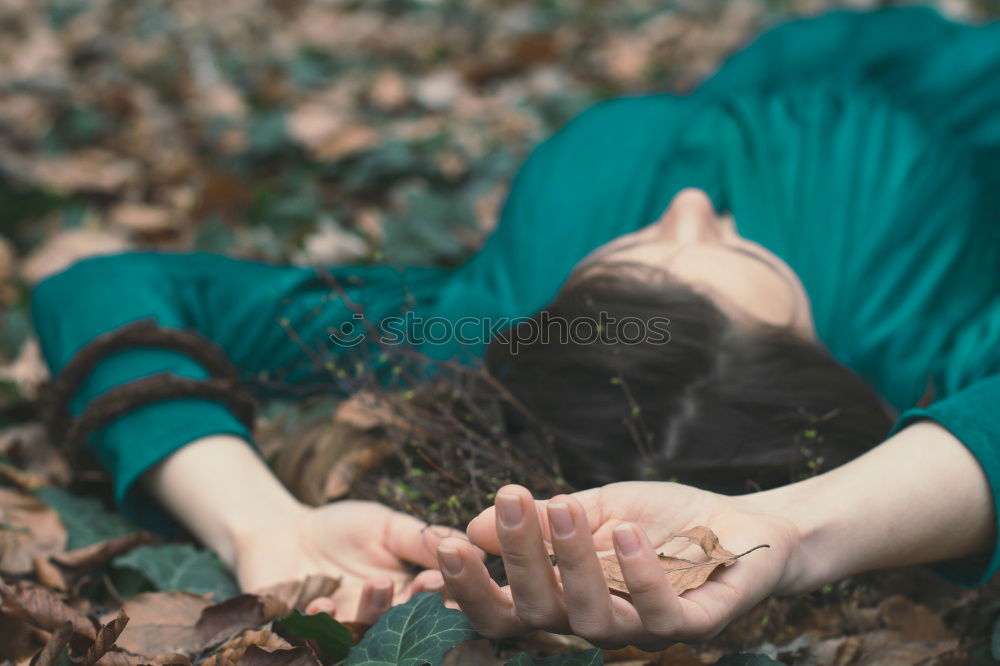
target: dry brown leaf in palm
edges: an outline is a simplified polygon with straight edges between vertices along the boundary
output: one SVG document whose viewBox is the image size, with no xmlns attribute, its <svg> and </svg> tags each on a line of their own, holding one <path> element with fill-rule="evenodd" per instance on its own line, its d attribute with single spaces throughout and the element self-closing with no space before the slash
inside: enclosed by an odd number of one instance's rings
<svg viewBox="0 0 1000 666">
<path fill-rule="evenodd" d="M 759 545 L 743 553 L 736 555 L 722 547 L 717 536 L 711 529 L 703 526 L 697 526 L 688 530 L 672 535 L 672 538 L 685 538 L 698 545 L 707 559 L 699 561 L 659 554 L 660 564 L 675 593 L 679 595 L 686 591 L 697 588 L 704 584 L 715 570 L 720 566 L 732 566 L 740 558 L 754 550 L 770 546 L 766 544 Z M 599 559 L 609 590 L 613 593 L 629 600 L 630 594 L 623 575 L 620 563 L 615 555 L 609 555 Z"/>
</svg>

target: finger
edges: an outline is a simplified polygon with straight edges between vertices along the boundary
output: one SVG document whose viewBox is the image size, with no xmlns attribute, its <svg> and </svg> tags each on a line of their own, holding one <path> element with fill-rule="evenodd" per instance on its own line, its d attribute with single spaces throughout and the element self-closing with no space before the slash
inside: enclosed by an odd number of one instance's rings
<svg viewBox="0 0 1000 666">
<path fill-rule="evenodd" d="M 467 527 L 467 533 L 473 542 L 485 551 L 495 554 L 500 554 L 499 539 L 495 528 L 496 522 L 495 507 L 489 507 L 472 520 Z M 573 493 L 571 496 L 583 506 L 589 522 L 597 525 L 600 521 L 600 488 Z M 539 520 L 539 524 L 546 539 L 550 536 L 547 514 L 545 508 L 548 500 L 534 500 L 535 507 Z M 521 488 L 513 485 L 504 489 Z"/>
<path fill-rule="evenodd" d="M 604 642 L 621 632 L 604 575 L 596 552 L 584 508 L 573 498 L 563 495 L 552 499 L 548 504 L 547 509 L 553 547 L 557 560 L 569 624 L 572 632 L 595 643 Z"/>
<path fill-rule="evenodd" d="M 563 598 L 548 551 L 545 546 L 540 528 L 538 513 L 529 491 L 519 486 L 507 486 L 497 493 L 495 504 L 496 508 L 496 530 L 499 538 L 501 554 L 518 616 L 529 626 L 550 631 L 565 632 L 569 629 Z"/>
<path fill-rule="evenodd" d="M 377 619 L 391 607 L 393 598 L 393 581 L 387 578 L 377 578 L 365 582 L 359 602 L 356 618 L 356 622 L 367 624 L 374 624 Z"/>
<path fill-rule="evenodd" d="M 385 524 L 384 543 L 387 549 L 399 559 L 430 568 L 437 568 L 436 550 L 441 541 L 447 538 L 458 538 L 467 539 L 466 535 L 459 530 L 442 526 L 428 524 L 412 516 L 398 512 L 392 512 Z"/>
<path fill-rule="evenodd" d="M 440 571 L 436 570 L 426 570 L 419 573 L 413 579 L 410 591 L 411 596 L 421 592 L 433 593 L 444 593 L 444 580 Z"/>
<path fill-rule="evenodd" d="M 623 523 L 613 529 L 613 541 L 624 579 L 630 595 L 632 605 L 636 608 L 644 628 L 656 637 L 664 638 L 684 636 L 689 630 L 682 601 L 674 591 L 653 548 L 644 534 L 630 523 Z"/>
<path fill-rule="evenodd" d="M 336 608 L 336 602 L 330 597 L 319 597 L 309 602 L 304 611 L 309 615 L 313 615 L 321 612 L 325 612 L 331 615 L 334 615 Z"/>
<path fill-rule="evenodd" d="M 517 617 L 512 598 L 491 579 L 477 549 L 466 540 L 448 539 L 438 546 L 438 557 L 448 596 L 456 602 L 479 633 L 486 638 L 501 638 L 522 633 L 530 629 Z"/>
</svg>

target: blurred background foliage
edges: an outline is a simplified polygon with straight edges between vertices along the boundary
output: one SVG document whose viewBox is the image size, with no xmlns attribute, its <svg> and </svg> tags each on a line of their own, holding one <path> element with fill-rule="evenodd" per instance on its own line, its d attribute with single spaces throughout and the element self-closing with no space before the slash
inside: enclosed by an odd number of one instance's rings
<svg viewBox="0 0 1000 666">
<path fill-rule="evenodd" d="M 31 284 L 80 256 L 125 248 L 194 249 L 274 261 L 322 264 L 344 262 L 459 263 L 495 224 L 508 183 L 531 147 L 588 105 L 620 94 L 688 90 L 762 29 L 789 18 L 839 7 L 868 8 L 887 4 L 869 0 L 218 0 L 0 0 L 0 305 L 0 362 L 17 358 L 28 330 L 24 304 Z M 928 3 L 958 20 L 981 21 L 1000 15 L 1000 0 L 940 0 Z"/>
</svg>

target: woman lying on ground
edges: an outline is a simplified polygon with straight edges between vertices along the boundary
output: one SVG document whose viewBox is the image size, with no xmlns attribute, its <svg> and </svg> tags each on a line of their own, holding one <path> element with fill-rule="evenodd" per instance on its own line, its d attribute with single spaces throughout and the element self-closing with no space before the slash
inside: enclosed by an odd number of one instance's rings
<svg viewBox="0 0 1000 666">
<path fill-rule="evenodd" d="M 790 486 L 733 498 L 662 480 L 610 485 L 549 503 L 536 517 L 524 488 L 506 488 L 498 495 L 499 519 L 484 514 L 469 527 L 473 542 L 504 555 L 511 586 L 502 589 L 489 582 L 475 547 L 450 538 L 437 549 L 449 591 L 484 634 L 499 636 L 536 628 L 578 633 L 599 643 L 657 645 L 672 638 L 706 636 L 768 594 L 805 590 L 866 568 L 976 556 L 947 569 L 954 581 L 976 583 L 995 571 L 992 487 L 999 483 L 1000 273 L 997 269 L 1000 109 L 1000 28 L 955 25 L 927 10 L 910 8 L 859 14 L 843 12 L 787 25 L 763 36 L 690 96 L 657 95 L 616 100 L 589 110 L 537 150 L 515 180 L 498 228 L 482 250 L 457 270 L 330 267 L 337 292 L 313 270 L 186 254 L 130 254 L 87 260 L 37 286 L 33 317 L 48 363 L 57 373 L 89 340 L 123 325 L 150 317 L 163 327 L 193 329 L 220 345 L 248 383 L 285 368 L 284 382 L 306 386 L 325 374 L 288 336 L 322 341 L 335 368 L 405 308 L 403 338 L 434 359 L 485 350 L 460 324 L 521 318 L 539 311 L 599 319 L 598 340 L 551 344 L 535 336 L 490 344 L 485 356 L 494 374 L 544 422 L 577 488 L 626 479 L 676 479 L 728 494 L 785 483 L 802 470 L 826 471 L 888 441 L 844 466 Z M 334 598 L 313 606 L 370 619 L 413 590 L 441 585 L 437 571 L 408 576 L 404 560 L 432 567 L 441 532 L 373 503 L 339 502 L 316 508 L 299 505 L 248 446 L 250 431 L 227 406 L 211 400 L 186 398 L 150 403 L 120 417 L 89 440 L 96 457 L 114 474 L 116 494 L 125 511 L 148 526 L 164 523 L 156 499 L 233 568 L 245 590 L 316 572 L 345 577 Z M 732 550 L 767 542 L 772 546 L 677 599 L 655 574 L 651 545 L 695 523 L 711 525 Z M 73 396 L 73 413 L 126 381 L 164 373 L 205 380 L 206 367 L 177 351 L 134 348 L 103 359 Z M 595 572 L 595 548 L 610 549 L 612 533 L 634 601 L 611 598 Z M 415 320 L 452 322 L 451 335 L 421 340 Z M 647 334 L 669 318 L 669 336 L 633 338 L 632 317 Z M 557 586 L 542 539 L 553 542 L 563 583 Z M 651 455 L 635 456 L 636 441 Z"/>
</svg>

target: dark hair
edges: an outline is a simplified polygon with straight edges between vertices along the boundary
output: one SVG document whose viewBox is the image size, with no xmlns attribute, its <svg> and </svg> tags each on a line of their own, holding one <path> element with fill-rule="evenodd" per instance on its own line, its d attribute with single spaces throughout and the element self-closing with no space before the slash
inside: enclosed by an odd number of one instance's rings
<svg viewBox="0 0 1000 666">
<path fill-rule="evenodd" d="M 685 285 L 659 276 L 654 281 L 603 272 L 575 279 L 532 321 L 593 319 L 603 312 L 611 322 L 637 318 L 648 325 L 668 317 L 669 343 L 657 340 L 628 344 L 616 343 L 615 323 L 609 323 L 604 340 L 590 342 L 536 338 L 515 348 L 495 340 L 487 348 L 486 366 L 547 430 L 564 476 L 571 485 L 582 488 L 627 479 L 671 479 L 723 493 L 738 493 L 780 485 L 845 463 L 882 441 L 892 423 L 888 410 L 871 388 L 856 374 L 836 361 L 824 347 L 783 328 L 735 324 L 713 302 Z M 521 445 L 538 431 L 525 422 Z M 508 428 L 518 429 L 518 415 L 507 414 Z"/>
</svg>

